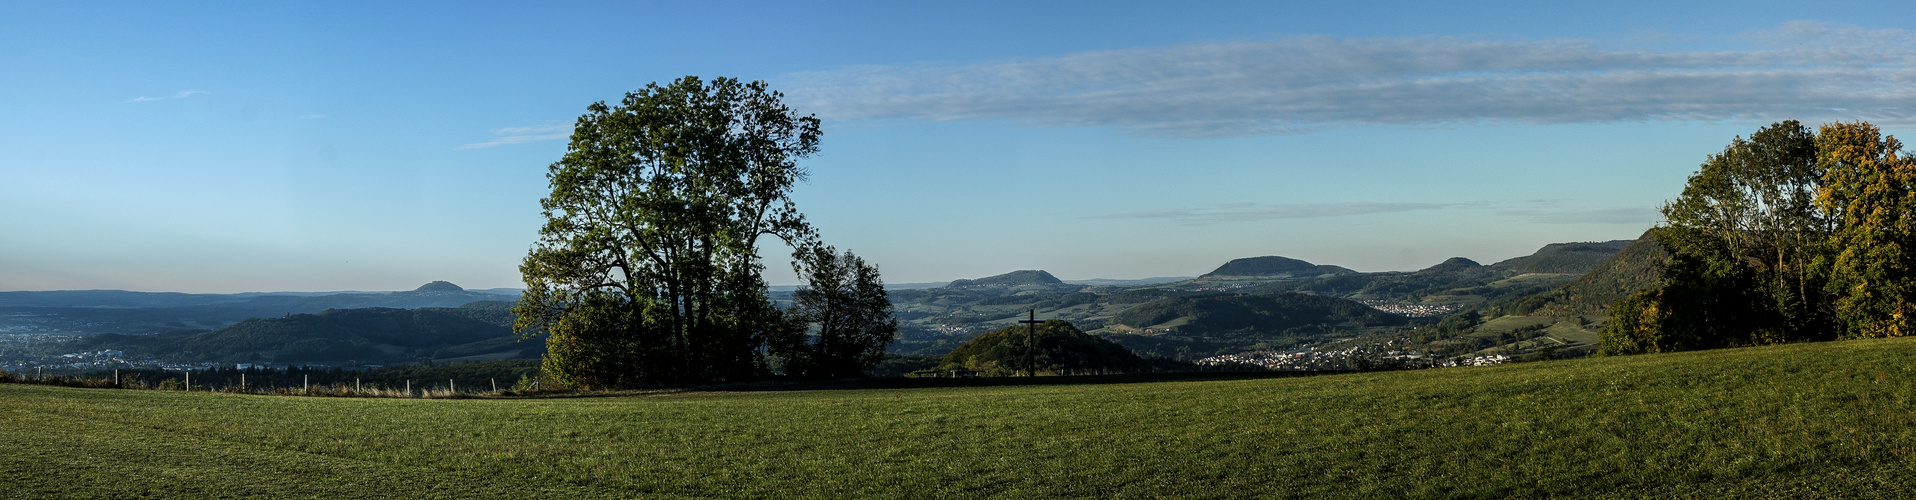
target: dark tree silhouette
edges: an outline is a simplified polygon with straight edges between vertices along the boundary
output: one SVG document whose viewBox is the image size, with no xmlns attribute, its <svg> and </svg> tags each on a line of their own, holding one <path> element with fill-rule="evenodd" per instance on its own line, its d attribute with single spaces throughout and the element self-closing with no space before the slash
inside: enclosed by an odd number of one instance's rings
<svg viewBox="0 0 1916 500">
<path fill-rule="evenodd" d="M 805 262 L 808 285 L 796 291 L 788 316 L 794 323 L 794 327 L 778 347 L 784 359 L 784 370 L 789 375 L 820 378 L 857 377 L 881 361 L 885 348 L 897 334 L 897 322 L 891 313 L 891 304 L 877 269 L 849 251 L 839 254 L 831 246 L 811 249 Z"/>
<path fill-rule="evenodd" d="M 595 103 L 578 119 L 566 155 L 549 167 L 550 195 L 541 201 L 547 221 L 520 268 L 528 288 L 514 310 L 520 335 L 550 332 L 544 374 L 560 383 L 589 388 L 653 384 L 745 380 L 768 374 L 763 347 L 786 324 L 769 298 L 757 251 L 761 235 L 780 238 L 795 249 L 813 246 L 813 232 L 788 197 L 792 187 L 807 176 L 796 160 L 817 152 L 820 132 L 818 119 L 794 114 L 763 82 L 743 83 L 725 77 L 708 82 L 688 76 L 661 87 L 657 83 L 627 94 L 617 106 Z"/>
</svg>

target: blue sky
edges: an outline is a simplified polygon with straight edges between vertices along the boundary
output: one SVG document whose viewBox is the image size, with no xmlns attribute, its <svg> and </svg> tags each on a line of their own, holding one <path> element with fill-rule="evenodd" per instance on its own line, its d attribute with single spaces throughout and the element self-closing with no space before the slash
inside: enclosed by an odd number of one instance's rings
<svg viewBox="0 0 1916 500">
<path fill-rule="evenodd" d="M 1281 255 L 1368 271 L 1414 270 L 1457 255 L 1487 263 L 1529 253 L 1546 243 L 1634 238 L 1706 155 L 1774 120 L 1870 120 L 1899 135 L 1916 122 L 1916 8 L 1909 3 L 1647 2 L 1276 3 L 958 3 L 920 8 L 902 3 L 447 3 L 13 4 L 0 10 L 0 224 L 0 290 L 105 289 L 206 292 L 408 289 L 434 279 L 476 288 L 520 286 L 516 266 L 536 234 L 546 166 L 563 154 L 568 127 L 587 104 L 689 74 L 769 81 L 797 109 L 825 119 L 826 140 L 794 198 L 829 242 L 879 264 L 889 282 L 926 282 L 1043 268 L 1065 279 L 1197 275 L 1235 257 Z M 783 249 L 766 249 L 769 268 L 785 268 Z"/>
</svg>

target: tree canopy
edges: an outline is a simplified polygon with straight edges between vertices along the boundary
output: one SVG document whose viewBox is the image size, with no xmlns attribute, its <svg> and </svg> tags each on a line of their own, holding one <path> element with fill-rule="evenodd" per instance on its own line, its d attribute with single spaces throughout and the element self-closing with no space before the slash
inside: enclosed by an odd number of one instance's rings
<svg viewBox="0 0 1916 500">
<path fill-rule="evenodd" d="M 1823 125 L 1816 140 L 1818 163 L 1827 170 L 1827 188 L 1818 193 L 1817 203 L 1839 223 L 1831 242 L 1833 255 L 1828 257 L 1830 292 L 1835 295 L 1837 312 L 1848 336 L 1869 337 L 1916 335 L 1916 312 L 1911 303 L 1916 300 L 1916 250 L 1909 247 L 1916 239 L 1916 158 L 1896 156 L 1902 145 L 1892 136 L 1883 136 L 1875 125 L 1860 122 Z"/>
<path fill-rule="evenodd" d="M 814 233 L 788 195 L 807 175 L 796 161 L 818 151 L 820 120 L 793 112 L 763 83 L 720 78 L 708 82 L 689 76 L 660 87 L 657 83 L 627 94 L 619 104 L 593 103 L 576 123 L 566 154 L 547 170 L 552 192 L 540 202 L 547 220 L 520 268 L 528 287 L 515 309 L 519 333 L 550 332 L 544 373 L 559 382 L 588 388 L 649 384 L 746 380 L 767 374 L 763 348 L 786 324 L 769 298 L 758 253 L 761 236 L 773 236 L 800 250 L 814 244 Z"/>
<path fill-rule="evenodd" d="M 1650 233 L 1669 254 L 1660 269 L 1659 287 L 1618 300 L 1603 331 L 1602 354 L 1670 351 L 1836 338 L 1843 336 L 1889 336 L 1916 333 L 1904 315 L 1916 294 L 1916 256 L 1904 248 L 1915 232 L 1916 177 L 1910 157 L 1896 157 L 1900 144 L 1868 123 L 1829 124 L 1814 133 L 1793 120 L 1761 128 L 1747 140 L 1738 137 L 1721 153 L 1710 156 L 1689 180 L 1680 197 L 1662 208 L 1666 221 Z"/>
</svg>

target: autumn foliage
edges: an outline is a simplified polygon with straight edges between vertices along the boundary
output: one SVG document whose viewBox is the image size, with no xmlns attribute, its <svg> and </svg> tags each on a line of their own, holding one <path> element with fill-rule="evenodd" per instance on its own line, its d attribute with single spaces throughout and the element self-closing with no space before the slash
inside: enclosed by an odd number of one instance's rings
<svg viewBox="0 0 1916 500">
<path fill-rule="evenodd" d="M 1899 155 L 1901 143 L 1865 122 L 1827 124 L 1813 133 L 1793 120 L 1762 128 L 1748 140 L 1738 137 L 1720 154 L 1712 155 L 1690 179 L 1681 196 L 1662 208 L 1666 221 L 1651 233 L 1670 255 L 1660 268 L 1659 287 L 1621 299 L 1612 307 L 1599 352 L 1609 354 L 1673 351 L 1841 338 L 1905 336 L 1915 333 L 1916 255 L 1909 246 L 1916 229 L 1916 159 Z"/>
</svg>

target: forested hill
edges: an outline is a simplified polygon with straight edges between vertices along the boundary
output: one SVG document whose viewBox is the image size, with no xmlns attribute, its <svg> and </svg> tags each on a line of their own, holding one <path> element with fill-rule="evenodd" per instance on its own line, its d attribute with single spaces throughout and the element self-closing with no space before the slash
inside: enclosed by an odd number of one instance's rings
<svg viewBox="0 0 1916 500">
<path fill-rule="evenodd" d="M 256 318 L 210 332 L 179 335 L 98 335 L 72 343 L 75 350 L 120 349 L 132 356 L 151 356 L 169 361 L 188 362 L 277 363 L 326 362 L 388 363 L 450 358 L 495 359 L 535 357 L 543 351 L 543 341 L 517 342 L 511 330 L 512 315 L 507 301 L 478 302 L 455 308 L 429 308 L 411 309 L 375 308 L 327 310 L 314 314 L 297 314 L 276 318 Z"/>
<path fill-rule="evenodd" d="M 1304 331 L 1317 332 L 1342 327 L 1347 328 L 1404 325 L 1410 321 L 1406 317 L 1383 312 L 1352 300 L 1297 293 L 1272 294 L 1210 294 L 1179 296 L 1155 300 L 1126 310 L 1111 317 L 1111 323 L 1139 329 L 1154 328 L 1173 328 L 1193 332 L 1224 332 L 1250 330 L 1266 332 Z"/>
<path fill-rule="evenodd" d="M 1135 373 L 1151 371 L 1151 366 L 1147 361 L 1118 344 L 1083 332 L 1070 323 L 1059 320 L 1048 320 L 1029 329 L 1019 326 L 1008 327 L 984 334 L 954 349 L 940 360 L 939 370 L 963 369 L 976 371 L 987 376 L 1007 376 L 1035 365 L 1040 373 L 1070 374 L 1075 373 Z"/>
<path fill-rule="evenodd" d="M 1429 273 L 1472 270 L 1479 268 L 1483 265 L 1468 258 L 1458 257 L 1453 257 L 1440 263 L 1419 271 L 1420 272 Z"/>
<path fill-rule="evenodd" d="M 1020 270 L 1007 273 L 973 280 L 969 279 L 961 279 L 955 280 L 946 286 L 946 288 L 962 288 L 996 286 L 1051 285 L 1066 285 L 1065 283 L 1044 270 Z"/>
<path fill-rule="evenodd" d="M 1455 257 L 1421 270 L 1409 273 L 1393 272 L 1339 274 L 1305 279 L 1275 281 L 1246 289 L 1255 292 L 1302 292 L 1346 298 L 1397 303 L 1499 304 L 1513 299 L 1556 289 L 1599 266 L 1630 244 L 1630 239 L 1604 242 L 1549 244 L 1531 255 L 1509 259 L 1490 265 L 1482 265 L 1467 258 Z"/>
<path fill-rule="evenodd" d="M 1264 256 L 1231 260 L 1210 273 L 1205 274 L 1201 277 L 1228 276 L 1285 276 L 1308 277 L 1332 274 L 1351 274 L 1356 272 L 1349 269 L 1337 266 L 1319 265 L 1300 260 L 1277 256 Z"/>
<path fill-rule="evenodd" d="M 1550 316 L 1603 315 L 1611 303 L 1638 291 L 1654 288 L 1658 279 L 1657 266 L 1669 256 L 1647 231 L 1643 236 L 1629 244 L 1610 258 L 1562 288 L 1513 301 L 1508 312 L 1515 314 L 1534 314 Z"/>
<path fill-rule="evenodd" d="M 1070 321 L 1092 334 L 1107 335 L 1132 350 L 1160 355 L 1185 352 L 1194 355 L 1274 348 L 1318 341 L 1326 335 L 1340 336 L 1406 325 L 1411 319 L 1367 307 L 1373 306 L 1416 317 L 1439 316 L 1472 308 L 1497 308 L 1517 299 L 1559 289 L 1629 246 L 1629 240 L 1549 244 L 1528 255 L 1486 265 L 1463 257 L 1450 258 L 1414 272 L 1356 272 L 1348 269 L 1277 256 L 1234 259 L 1201 277 L 1173 282 L 1122 286 L 1031 285 L 1019 286 L 988 286 L 892 291 L 894 310 L 907 334 L 894 346 L 899 352 L 943 354 L 976 334 L 1013 324 L 1031 314 Z"/>
<path fill-rule="evenodd" d="M 1586 242 L 1549 244 L 1531 255 L 1510 259 L 1491 265 L 1520 273 L 1544 273 L 1577 274 L 1587 273 L 1602 264 L 1638 240 L 1614 240 L 1602 242 Z"/>
</svg>

